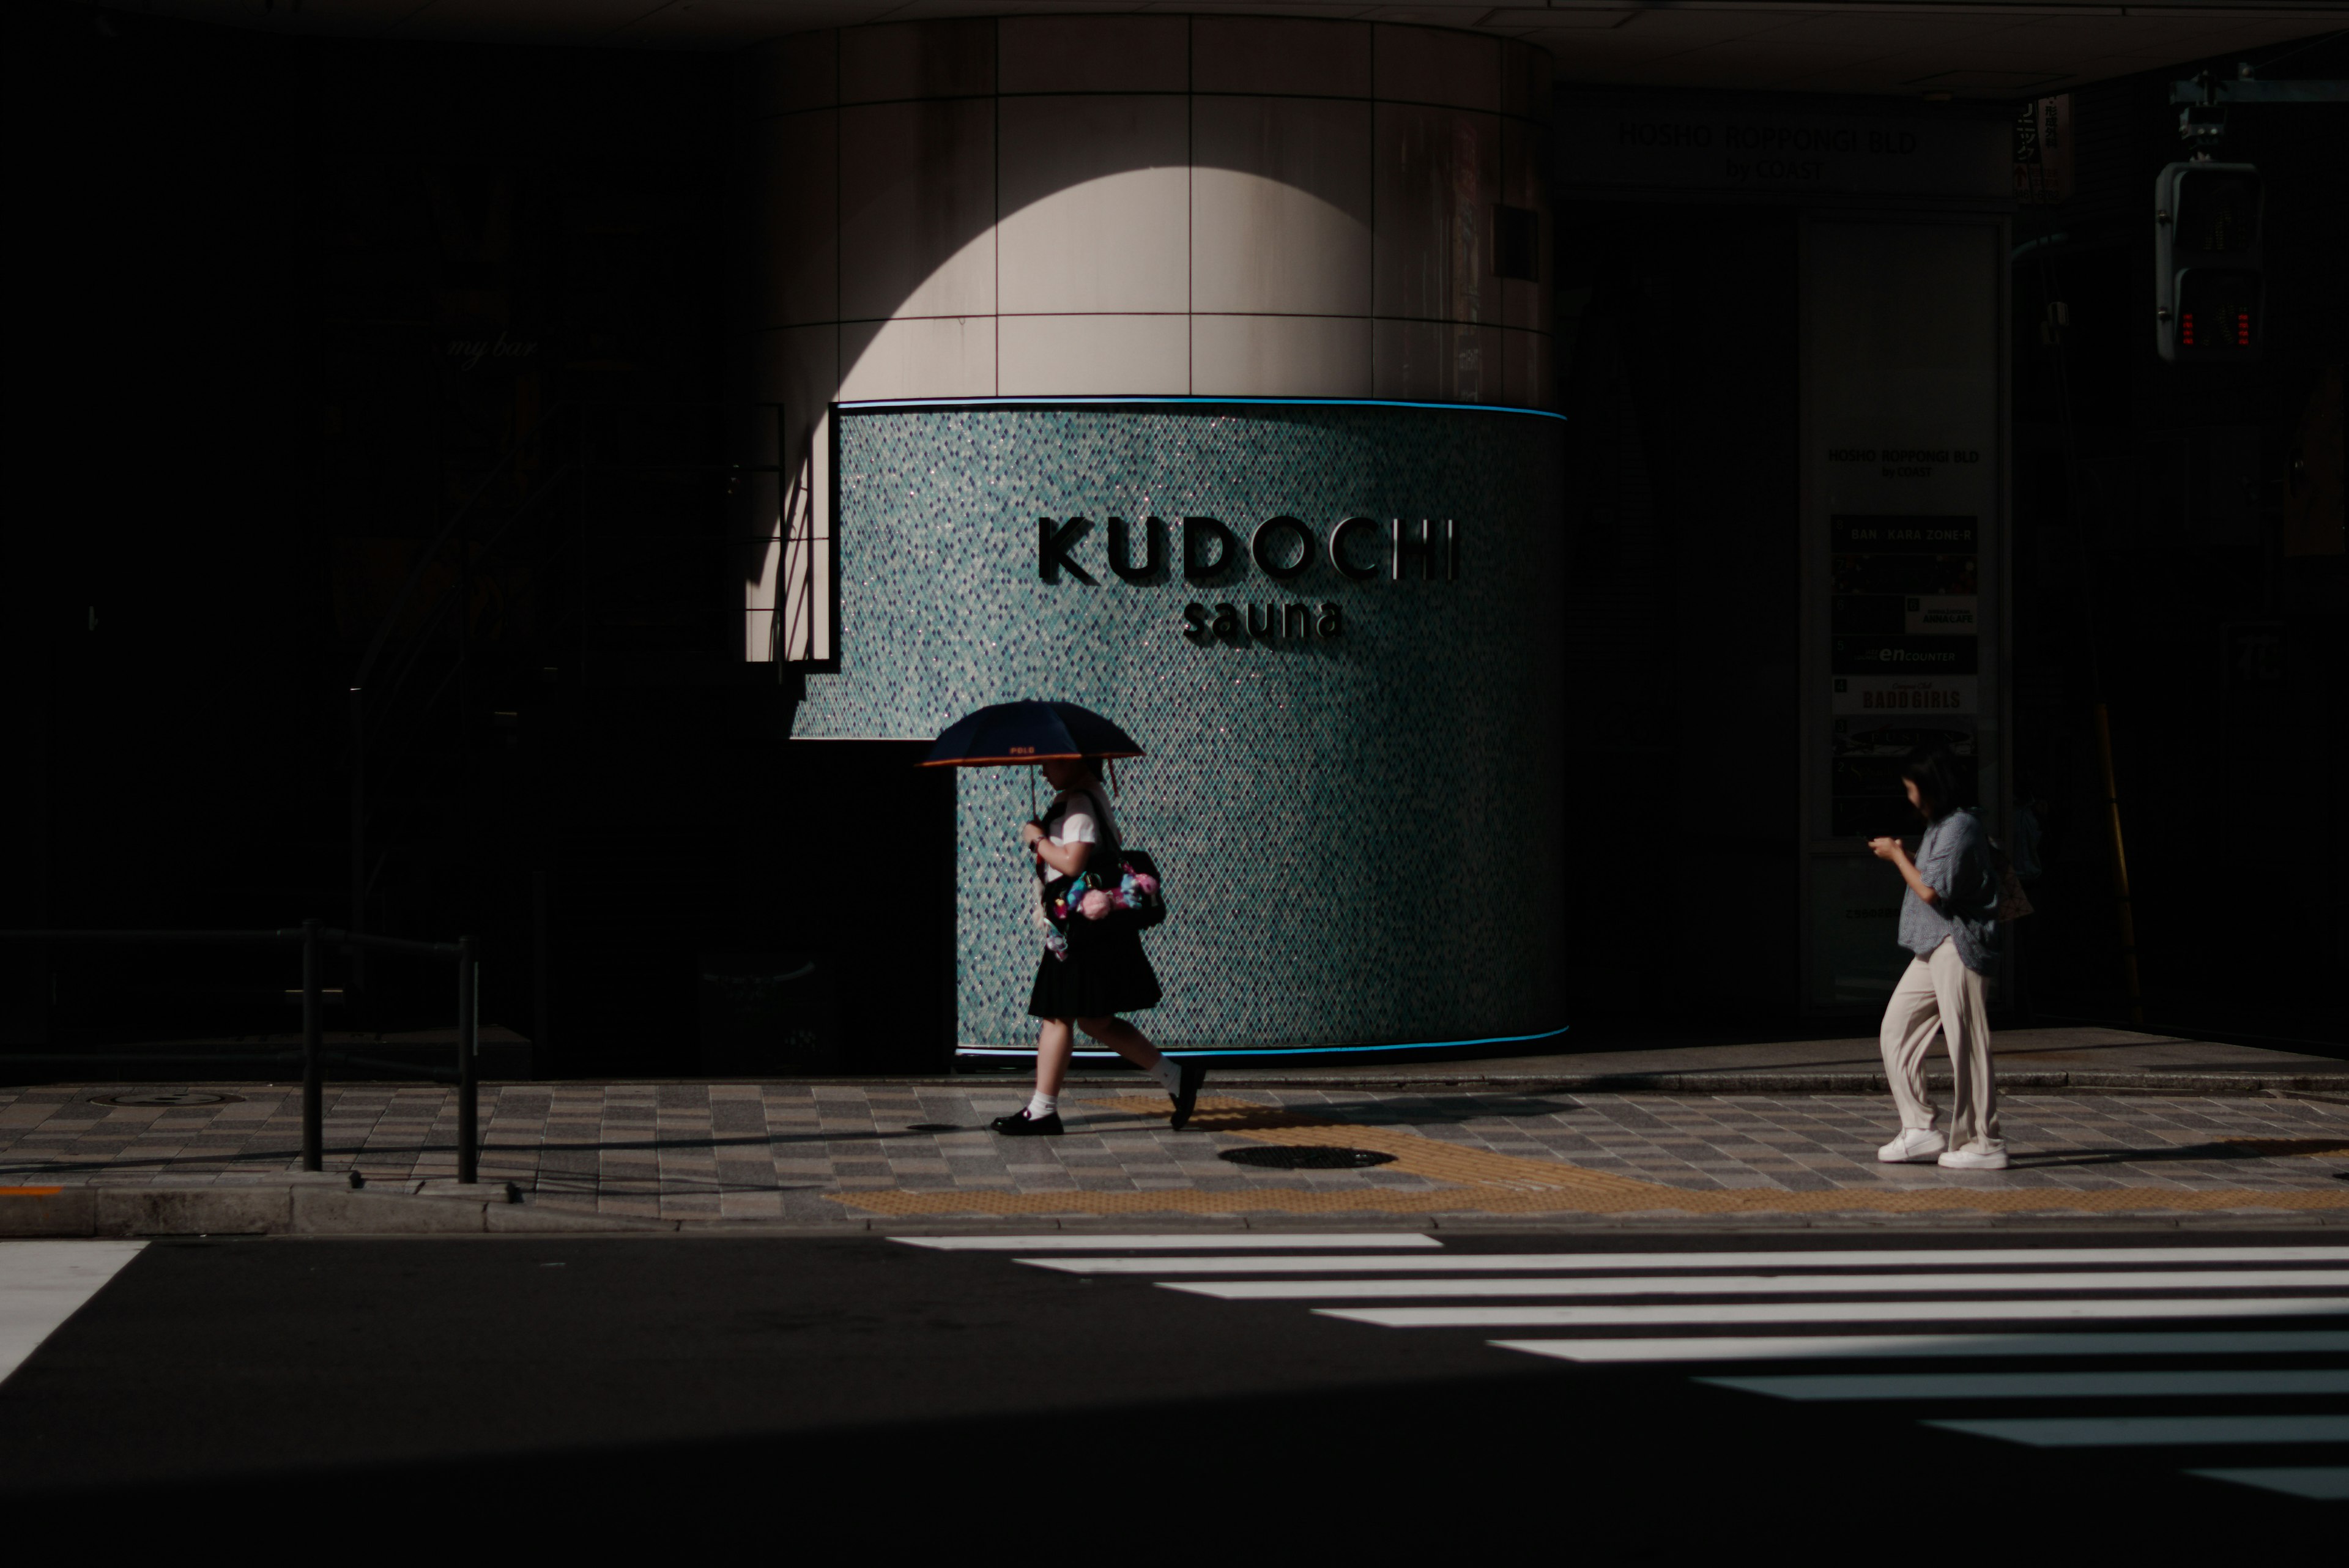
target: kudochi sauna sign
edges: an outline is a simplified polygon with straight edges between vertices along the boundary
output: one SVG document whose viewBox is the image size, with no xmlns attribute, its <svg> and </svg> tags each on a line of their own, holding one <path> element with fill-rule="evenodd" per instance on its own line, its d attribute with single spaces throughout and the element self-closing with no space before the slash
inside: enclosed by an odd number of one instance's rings
<svg viewBox="0 0 2349 1568">
<path fill-rule="evenodd" d="M 1180 523 L 1181 580 L 1197 588 L 1227 587 L 1247 580 L 1249 566 L 1277 586 L 1298 583 L 1323 566 L 1349 583 L 1459 580 L 1461 536 L 1454 520 L 1342 518 L 1322 534 L 1299 517 L 1283 514 L 1258 523 L 1245 542 L 1234 529 L 1215 516 L 1185 516 Z M 1333 599 L 1312 603 L 1299 599 L 1262 603 L 1189 602 L 1183 607 L 1183 636 L 1199 647 L 1341 637 L 1345 628 L 1344 607 Z M 1097 560 L 1124 583 L 1144 586 L 1169 584 L 1168 524 L 1154 515 L 1142 520 L 1137 560 L 1134 525 L 1109 516 Z M 1079 546 L 1096 532 L 1092 519 L 1073 515 L 1039 518 L 1037 571 L 1045 584 L 1100 582 Z"/>
</svg>

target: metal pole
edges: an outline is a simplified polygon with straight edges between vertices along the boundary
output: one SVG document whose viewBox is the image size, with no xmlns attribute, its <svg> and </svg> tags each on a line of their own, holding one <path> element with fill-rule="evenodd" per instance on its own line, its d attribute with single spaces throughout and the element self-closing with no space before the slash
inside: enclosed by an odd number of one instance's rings
<svg viewBox="0 0 2349 1568">
<path fill-rule="evenodd" d="M 320 978 L 320 921 L 305 918 L 302 927 L 303 1015 L 302 1169 L 314 1172 L 322 1170 L 322 1026 Z"/>
<path fill-rule="evenodd" d="M 349 815 L 350 865 L 350 902 L 347 916 L 347 929 L 353 933 L 362 933 L 367 929 L 364 911 L 367 888 L 366 842 L 364 687 L 354 685 L 348 691 L 351 763 Z M 353 947 L 347 973 L 347 1002 L 355 1002 L 365 982 L 365 950 Z"/>
<path fill-rule="evenodd" d="M 458 1183 L 475 1184 L 478 1180 L 478 1100 L 476 1076 L 478 1040 L 478 977 L 472 937 L 460 937 L 458 943 L 459 991 L 459 1076 Z"/>
<path fill-rule="evenodd" d="M 577 472 L 579 487 L 577 523 L 577 565 L 579 589 L 579 648 L 574 689 L 584 695 L 590 654 L 590 624 L 593 602 L 590 537 L 591 504 L 589 408 L 582 403 L 578 410 Z"/>
<path fill-rule="evenodd" d="M 2126 862 L 2097 633 L 2095 582 L 2087 540 L 2087 520 L 2080 504 L 2087 472 L 2079 456 L 2064 338 L 2059 331 L 2053 345 L 2065 462 L 2067 522 L 2076 554 L 2081 596 L 2080 640 L 2085 653 L 2092 712 L 2111 853 L 2116 922 L 2121 947 L 2129 1023 L 2141 1027 L 2144 1012 L 2128 872 Z M 2052 247 L 2039 251 L 2044 293 L 2051 302 L 2059 289 Z"/>
<path fill-rule="evenodd" d="M 531 1057 L 532 1077 L 540 1079 L 550 1074 L 552 1058 L 548 1037 L 551 1019 L 549 936 L 547 919 L 547 871 L 541 869 L 533 872 L 533 1035 Z"/>
<path fill-rule="evenodd" d="M 2127 998 L 2129 1021 L 2134 1027 L 2144 1024 L 2144 1013 L 2129 877 L 2125 852 L 2107 711 L 2100 701 L 2093 711 L 2113 871 L 2113 885 Z"/>
</svg>

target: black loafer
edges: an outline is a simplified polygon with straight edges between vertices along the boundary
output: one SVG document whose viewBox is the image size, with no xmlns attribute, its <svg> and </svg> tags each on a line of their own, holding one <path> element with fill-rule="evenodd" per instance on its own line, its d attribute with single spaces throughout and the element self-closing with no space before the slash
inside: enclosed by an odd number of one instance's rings
<svg viewBox="0 0 2349 1568">
<path fill-rule="evenodd" d="M 993 1131 L 1001 1136 L 1015 1137 L 1061 1136 L 1065 1133 L 1062 1121 L 1056 1110 L 1040 1118 L 1030 1118 L 1024 1108 L 1019 1114 L 996 1117 L 990 1124 Z"/>
<path fill-rule="evenodd" d="M 1171 1127 L 1175 1130 L 1183 1130 L 1192 1117 L 1200 1091 L 1207 1074 L 1206 1064 L 1196 1061 L 1178 1062 L 1178 1086 L 1172 1096 L 1174 1106 L 1171 1119 Z"/>
</svg>

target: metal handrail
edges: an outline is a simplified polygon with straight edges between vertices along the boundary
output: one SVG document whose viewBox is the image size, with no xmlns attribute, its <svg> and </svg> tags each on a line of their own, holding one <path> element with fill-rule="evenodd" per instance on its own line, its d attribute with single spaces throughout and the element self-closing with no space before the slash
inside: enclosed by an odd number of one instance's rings
<svg viewBox="0 0 2349 1568">
<path fill-rule="evenodd" d="M 59 940 L 213 943 L 300 943 L 303 961 L 303 1023 L 302 1168 L 310 1172 L 323 1168 L 323 1043 L 321 952 L 329 943 L 343 951 L 368 950 L 456 959 L 458 967 L 458 1183 L 478 1183 L 478 967 L 472 937 L 461 937 L 453 942 L 431 942 L 353 932 L 306 919 L 300 927 L 254 930 L 81 929 L 0 929 L 0 940 Z"/>
</svg>

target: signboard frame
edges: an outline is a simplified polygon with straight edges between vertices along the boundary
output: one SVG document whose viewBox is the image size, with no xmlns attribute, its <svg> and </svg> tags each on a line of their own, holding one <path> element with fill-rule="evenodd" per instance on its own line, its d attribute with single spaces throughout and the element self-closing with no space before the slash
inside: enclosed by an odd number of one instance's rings
<svg viewBox="0 0 2349 1568">
<path fill-rule="evenodd" d="M 1982 807 L 1995 836 L 2005 841 L 2011 833 L 2013 779 L 2011 743 L 2012 626 L 2010 279 L 2011 223 L 2005 214 L 1953 211 L 1946 204 L 1880 205 L 1860 213 L 1846 203 L 1806 204 L 1798 231 L 1800 438 L 1799 502 L 1803 543 L 1800 615 L 1804 640 L 1800 702 L 1801 868 L 1799 956 L 1802 1012 L 1813 1016 L 1858 1016 L 1878 1004 L 1868 998 L 1837 996 L 1817 982 L 1825 950 L 1819 898 L 1851 880 L 1851 864 L 1868 856 L 1856 836 L 1839 839 L 1823 826 L 1831 815 L 1833 554 L 1824 445 L 1833 436 L 1824 417 L 1817 264 L 1825 229 L 1861 226 L 1928 227 L 1984 231 L 1990 257 L 1992 397 L 1983 422 L 1990 437 L 1973 493 L 1980 497 L 1976 631 L 1975 731 Z M 2005 987 L 2007 960 L 1991 987 L 1994 1001 Z M 1897 974 L 1900 956 L 1895 949 L 1885 955 L 1889 971 Z M 1898 904 L 1898 885 L 1887 888 L 1887 903 Z M 1929 432 L 1891 432 L 1905 441 Z"/>
</svg>

